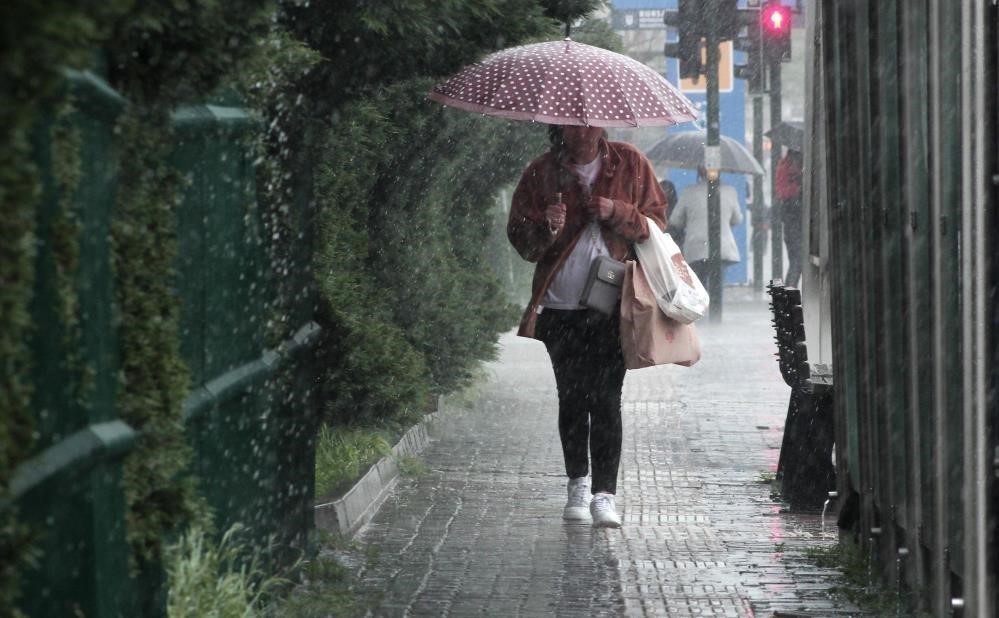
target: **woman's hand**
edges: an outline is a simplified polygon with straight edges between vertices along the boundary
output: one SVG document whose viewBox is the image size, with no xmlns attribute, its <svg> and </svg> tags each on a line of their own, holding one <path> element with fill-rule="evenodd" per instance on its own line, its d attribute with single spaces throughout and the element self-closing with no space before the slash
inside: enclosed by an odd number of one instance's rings
<svg viewBox="0 0 999 618">
<path fill-rule="evenodd" d="M 565 226 L 566 214 L 566 205 L 561 200 L 561 193 L 556 193 L 556 203 L 548 205 L 545 212 L 546 219 L 550 233 L 554 236 L 559 234 Z"/>
<path fill-rule="evenodd" d="M 606 220 L 612 217 L 615 206 L 613 201 L 608 198 L 592 195 L 586 205 L 590 217 L 597 220 Z"/>
</svg>

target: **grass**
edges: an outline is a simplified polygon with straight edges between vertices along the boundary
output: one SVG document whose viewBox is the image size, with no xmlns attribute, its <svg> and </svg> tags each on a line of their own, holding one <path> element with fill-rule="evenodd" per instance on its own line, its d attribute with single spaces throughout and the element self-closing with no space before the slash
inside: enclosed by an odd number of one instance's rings
<svg viewBox="0 0 999 618">
<path fill-rule="evenodd" d="M 757 483 L 770 486 L 770 498 L 773 500 L 781 500 L 781 481 L 778 479 L 776 471 L 761 471 L 756 478 Z"/>
<path fill-rule="evenodd" d="M 392 445 L 423 418 L 422 414 L 403 414 L 392 420 L 383 421 L 376 425 L 354 425 L 338 426 L 325 424 L 321 426 L 317 439 L 316 449 L 315 492 L 317 497 L 337 495 L 345 491 L 382 457 L 390 456 L 394 459 L 403 475 L 411 477 L 423 476 L 428 470 L 423 462 L 412 456 L 397 456 L 392 453 Z"/>
<path fill-rule="evenodd" d="M 909 616 L 922 618 L 930 615 L 922 612 L 915 613 L 909 608 L 904 597 L 871 576 L 867 559 L 856 544 L 841 540 L 837 544 L 825 547 L 806 548 L 804 553 L 807 558 L 819 567 L 837 569 L 842 573 L 842 584 L 831 589 L 833 593 L 853 603 L 862 609 L 878 616 Z"/>
<path fill-rule="evenodd" d="M 317 556 L 300 564 L 293 577 L 295 585 L 288 595 L 272 604 L 266 614 L 268 618 L 325 618 L 329 617 L 348 618 L 365 615 L 377 597 L 359 598 L 353 587 L 356 578 L 354 572 L 344 562 L 364 564 L 366 568 L 372 568 L 378 559 L 378 547 L 367 546 L 333 533 L 317 530 L 315 544 L 320 549 Z"/>
<path fill-rule="evenodd" d="M 327 495 L 359 478 L 368 467 L 391 452 L 391 446 L 389 440 L 393 438 L 386 429 L 365 427 L 331 427 L 324 424 L 320 429 L 316 447 L 315 496 Z"/>
<path fill-rule="evenodd" d="M 417 458 L 409 456 L 395 457 L 391 451 L 391 445 L 398 441 L 405 432 L 423 419 L 423 412 L 409 411 L 375 425 L 322 425 L 318 436 L 316 450 L 315 493 L 317 497 L 334 495 L 347 490 L 351 484 L 360 478 L 369 467 L 385 456 L 393 456 L 402 474 L 409 477 L 420 477 L 428 472 L 426 465 Z M 468 383 L 461 389 L 447 395 L 448 406 L 462 410 L 472 409 L 481 396 L 489 377 L 486 368 L 481 365 L 474 369 Z"/>
<path fill-rule="evenodd" d="M 244 528 L 239 524 L 234 524 L 217 543 L 199 526 L 192 527 L 175 543 L 166 549 L 166 565 L 168 583 L 167 618 L 255 618 L 263 615 L 262 610 L 265 597 L 288 582 L 284 578 L 267 574 L 263 566 L 269 547 L 254 547 L 241 543 L 239 538 Z"/>
<path fill-rule="evenodd" d="M 320 555 L 304 563 L 299 570 L 296 585 L 290 594 L 271 605 L 268 609 L 266 616 L 275 618 L 284 617 L 304 618 L 347 617 L 363 615 L 364 609 L 351 588 L 353 577 L 349 569 L 331 558 Z"/>
<path fill-rule="evenodd" d="M 240 541 L 245 528 L 237 523 L 216 542 L 211 534 L 200 527 L 193 527 L 167 550 L 166 566 L 168 579 L 167 618 L 254 618 L 350 616 L 362 615 L 366 611 L 351 589 L 351 571 L 330 555 L 359 554 L 369 565 L 377 559 L 377 548 L 365 548 L 334 535 L 326 534 L 318 539 L 319 555 L 313 558 L 300 560 L 281 576 L 270 574 L 264 569 L 271 547 L 253 547 Z M 316 493 L 321 496 L 353 482 L 371 465 L 384 456 L 391 454 L 390 440 L 395 440 L 409 427 L 400 422 L 398 427 L 321 427 L 317 442 L 316 461 Z M 415 457 L 396 458 L 401 472 L 409 477 L 426 473 L 426 465 Z"/>
<path fill-rule="evenodd" d="M 761 484 L 772 484 L 776 479 L 776 472 L 770 471 L 764 471 L 760 472 L 757 478 L 757 482 Z"/>
</svg>

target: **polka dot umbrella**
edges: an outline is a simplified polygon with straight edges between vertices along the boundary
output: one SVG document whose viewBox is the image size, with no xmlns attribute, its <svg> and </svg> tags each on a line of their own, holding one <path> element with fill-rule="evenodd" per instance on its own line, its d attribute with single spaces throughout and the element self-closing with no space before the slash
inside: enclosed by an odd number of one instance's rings
<svg viewBox="0 0 999 618">
<path fill-rule="evenodd" d="M 632 127 L 676 124 L 696 119 L 697 114 L 693 104 L 662 76 L 647 66 L 621 54 L 565 39 L 510 48 L 492 54 L 433 87 L 428 96 L 432 100 L 463 110 L 518 120 L 529 120 L 548 124 L 581 125 L 604 127 Z"/>
</svg>

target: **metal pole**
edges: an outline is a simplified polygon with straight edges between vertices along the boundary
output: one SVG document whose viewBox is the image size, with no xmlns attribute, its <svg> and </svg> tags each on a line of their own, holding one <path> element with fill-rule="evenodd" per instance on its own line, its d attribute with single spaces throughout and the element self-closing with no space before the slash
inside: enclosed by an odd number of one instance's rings
<svg viewBox="0 0 999 618">
<path fill-rule="evenodd" d="M 709 321 L 713 323 L 721 322 L 722 318 L 723 288 L 722 284 L 721 241 L 720 235 L 721 225 L 719 173 L 717 169 L 708 172 L 708 264 L 709 282 L 708 291 L 710 300 Z M 716 20 L 706 20 L 707 24 L 706 40 L 707 50 L 707 85 L 707 125 L 706 164 L 718 166 L 718 161 L 709 161 L 709 156 L 716 159 L 720 141 L 719 100 L 719 84 L 718 67 L 720 62 L 719 41 Z"/>
<path fill-rule="evenodd" d="M 766 230 L 764 226 L 765 214 L 765 207 L 763 193 L 763 176 L 753 175 L 753 203 L 752 216 L 753 220 L 752 243 L 754 260 L 753 271 L 753 284 L 754 296 L 757 298 L 761 297 L 763 288 L 763 266 L 766 238 Z M 758 94 L 753 96 L 753 156 L 759 162 L 763 162 L 763 103 L 762 96 Z"/>
<path fill-rule="evenodd" d="M 783 262 L 782 258 L 783 250 L 782 216 L 781 205 L 776 193 L 776 171 L 781 156 L 780 147 L 771 147 L 771 226 L 772 278 L 783 278 Z M 772 130 L 781 122 L 782 106 L 781 95 L 781 66 L 780 61 L 770 60 L 768 64 L 770 107 L 770 125 Z"/>
</svg>

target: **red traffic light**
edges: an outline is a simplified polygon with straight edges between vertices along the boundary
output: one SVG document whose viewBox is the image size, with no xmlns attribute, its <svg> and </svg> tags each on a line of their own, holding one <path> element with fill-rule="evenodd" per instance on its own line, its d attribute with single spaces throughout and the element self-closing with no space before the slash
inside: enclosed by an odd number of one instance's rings
<svg viewBox="0 0 999 618">
<path fill-rule="evenodd" d="M 786 35 L 790 32 L 792 16 L 790 8 L 783 5 L 777 2 L 771 2 L 764 6 L 761 14 L 762 24 L 764 28 L 770 36 L 779 36 Z"/>
</svg>

